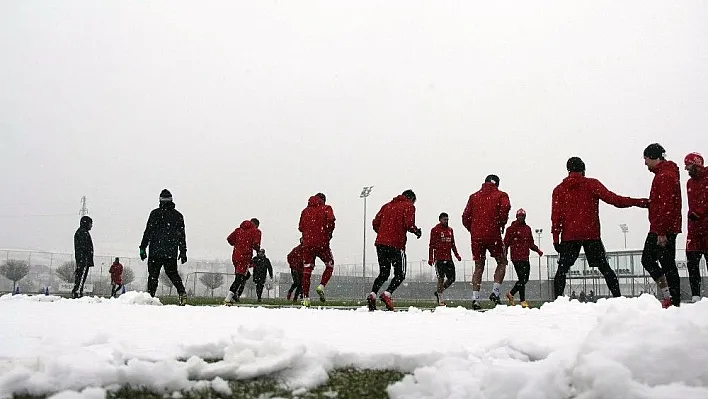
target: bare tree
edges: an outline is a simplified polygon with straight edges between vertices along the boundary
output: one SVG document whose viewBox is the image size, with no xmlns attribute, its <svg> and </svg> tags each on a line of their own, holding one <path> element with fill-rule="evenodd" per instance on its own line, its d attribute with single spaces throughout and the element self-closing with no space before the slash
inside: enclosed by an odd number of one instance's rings
<svg viewBox="0 0 708 399">
<path fill-rule="evenodd" d="M 55 269 L 55 274 L 59 276 L 64 282 L 70 283 L 74 283 L 76 265 L 75 261 L 70 261 L 62 263 L 59 267 Z"/>
<path fill-rule="evenodd" d="M 132 269 L 128 267 L 125 267 L 123 271 L 122 278 L 122 282 L 124 286 L 129 284 L 133 282 L 135 279 L 135 275 Z"/>
<path fill-rule="evenodd" d="M 27 261 L 21 260 L 9 259 L 3 263 L 0 267 L 0 275 L 2 275 L 13 282 L 13 293 L 15 290 L 17 282 L 25 277 L 29 272 L 29 265 Z"/>
<path fill-rule="evenodd" d="M 169 291 L 168 296 L 171 296 L 172 290 L 174 286 L 172 282 L 168 276 L 162 271 L 159 277 L 159 281 L 165 286 L 169 287 Z"/>
<path fill-rule="evenodd" d="M 215 296 L 214 295 L 214 290 L 224 284 L 224 275 L 219 273 L 206 273 L 201 275 L 200 282 L 209 289 L 211 290 L 211 297 Z"/>
</svg>

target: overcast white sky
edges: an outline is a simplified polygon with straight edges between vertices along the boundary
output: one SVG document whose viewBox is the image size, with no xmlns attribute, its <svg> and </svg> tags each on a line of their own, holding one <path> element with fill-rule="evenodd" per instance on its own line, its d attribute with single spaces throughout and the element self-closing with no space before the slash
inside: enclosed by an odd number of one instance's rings
<svg viewBox="0 0 708 399">
<path fill-rule="evenodd" d="M 543 248 L 549 252 L 550 191 L 566 174 L 565 159 L 576 154 L 586 160 L 587 172 L 621 195 L 647 197 L 652 176 L 643 165 L 642 150 L 656 140 L 666 147 L 669 158 L 680 162 L 688 151 L 708 152 L 708 4 L 704 1 L 547 1 L 543 2 L 331 1 L 4 1 L 0 4 L 0 247 L 72 252 L 81 196 L 88 196 L 96 253 L 136 256 L 146 220 L 162 189 L 169 188 L 186 221 L 190 257 L 229 259 L 231 249 L 224 238 L 245 218 L 259 217 L 265 246 L 271 258 L 282 259 L 298 239 L 297 220 L 310 195 L 324 191 L 338 218 L 333 247 L 337 263 L 360 263 L 362 244 L 362 185 L 376 185 L 369 201 L 369 220 L 382 204 L 409 187 L 417 192 L 417 221 L 425 232 L 422 240 L 409 239 L 409 260 L 426 258 L 428 234 L 440 211 L 448 211 L 464 258 L 470 259 L 469 236 L 459 223 L 468 195 L 478 189 L 487 174 L 497 173 L 514 209 L 525 208 L 532 228 L 544 228 Z M 602 204 L 603 238 L 609 250 L 623 248 L 619 223 L 629 224 L 629 247 L 641 247 L 648 227 L 645 210 L 618 210 Z M 373 233 L 369 235 L 369 260 L 374 262 Z"/>
</svg>

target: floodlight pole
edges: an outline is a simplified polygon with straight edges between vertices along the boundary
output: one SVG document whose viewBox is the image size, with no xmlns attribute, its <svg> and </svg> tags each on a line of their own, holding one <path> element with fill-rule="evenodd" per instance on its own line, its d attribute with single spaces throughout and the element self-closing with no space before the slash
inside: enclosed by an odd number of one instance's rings
<svg viewBox="0 0 708 399">
<path fill-rule="evenodd" d="M 624 235 L 624 247 L 626 250 L 627 246 L 627 238 L 628 228 L 627 224 L 620 224 L 619 226 Z"/>
<path fill-rule="evenodd" d="M 362 267 L 362 280 L 364 285 L 366 285 L 365 279 L 366 257 L 366 248 L 367 244 L 366 242 L 367 220 L 367 198 L 371 193 L 373 186 L 364 186 L 359 197 L 364 199 L 364 207 L 363 230 L 363 238 Z"/>
</svg>

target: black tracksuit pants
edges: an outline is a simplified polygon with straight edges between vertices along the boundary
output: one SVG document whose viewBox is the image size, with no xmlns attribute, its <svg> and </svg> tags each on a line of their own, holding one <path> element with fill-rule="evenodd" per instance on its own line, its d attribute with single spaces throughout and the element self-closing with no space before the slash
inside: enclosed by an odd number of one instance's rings
<svg viewBox="0 0 708 399">
<path fill-rule="evenodd" d="M 521 301 L 525 301 L 525 286 L 529 280 L 530 272 L 530 263 L 528 260 L 512 261 L 513 265 L 518 276 L 518 280 L 510 292 L 511 295 L 514 295 L 518 292 Z"/>
<path fill-rule="evenodd" d="M 148 257 L 148 284 L 147 289 L 149 294 L 154 297 L 156 293 L 158 285 L 160 273 L 163 267 L 167 276 L 171 281 L 180 296 L 186 294 L 186 291 L 178 271 L 177 264 L 177 259 L 153 257 Z"/>
<path fill-rule="evenodd" d="M 394 277 L 389 284 L 387 291 L 392 294 L 400 285 L 405 280 L 406 270 L 405 253 L 401 250 L 388 246 L 376 245 L 378 261 L 380 270 L 379 276 L 375 280 L 372 287 L 373 293 L 378 293 L 378 291 L 389 278 L 392 267 L 394 270 Z"/>
<path fill-rule="evenodd" d="M 293 299 L 297 299 L 300 294 L 301 294 L 302 290 L 301 282 L 302 280 L 302 273 L 297 272 L 295 269 L 291 269 L 291 274 L 293 281 L 293 282 L 291 286 L 288 291 L 288 293 L 293 293 L 294 291 Z"/>
<path fill-rule="evenodd" d="M 554 280 L 554 297 L 556 298 L 563 295 L 566 282 L 566 275 L 579 256 L 581 248 L 584 249 L 586 258 L 590 267 L 597 267 L 602 274 L 611 293 L 615 297 L 621 296 L 618 279 L 615 273 L 611 268 L 607 259 L 605 249 L 601 240 L 580 240 L 576 241 L 567 241 L 560 244 L 558 267 Z"/>
<path fill-rule="evenodd" d="M 77 266 L 75 270 L 75 282 L 74 286 L 72 290 L 72 294 L 82 296 L 84 287 L 88 274 L 89 270 L 89 266 Z"/>
<path fill-rule="evenodd" d="M 658 245 L 658 235 L 650 232 L 647 236 L 642 254 L 641 262 L 644 268 L 651 276 L 655 281 L 665 275 L 668 284 L 671 297 L 671 301 L 674 306 L 679 306 L 681 301 L 680 282 L 680 278 L 675 260 L 676 248 L 676 234 L 671 234 L 667 235 L 667 244 L 663 247 Z"/>
<path fill-rule="evenodd" d="M 689 274 L 689 278 L 692 296 L 701 296 L 701 278 L 699 269 L 701 257 L 704 256 L 708 262 L 708 251 L 704 252 L 698 251 L 686 251 L 687 261 L 687 266 Z"/>
</svg>

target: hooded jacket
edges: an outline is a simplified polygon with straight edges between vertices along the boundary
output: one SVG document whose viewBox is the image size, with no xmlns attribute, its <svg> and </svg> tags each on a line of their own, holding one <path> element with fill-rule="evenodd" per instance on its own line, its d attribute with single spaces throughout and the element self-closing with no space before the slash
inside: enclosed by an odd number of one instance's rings
<svg viewBox="0 0 708 399">
<path fill-rule="evenodd" d="M 514 220 L 507 229 L 504 238 L 504 246 L 510 250 L 510 257 L 512 261 L 529 261 L 530 251 L 531 250 L 539 253 L 539 249 L 534 242 L 534 240 L 530 226 L 517 220 Z"/>
<path fill-rule="evenodd" d="M 431 229 L 429 244 L 429 260 L 435 261 L 442 260 L 452 260 L 452 252 L 459 257 L 459 254 L 456 247 L 453 229 L 449 226 L 445 226 L 441 223 L 439 223 Z"/>
<path fill-rule="evenodd" d="M 655 175 L 652 182 L 649 200 L 649 207 L 648 213 L 650 225 L 650 232 L 659 235 L 676 234 L 681 233 L 682 215 L 681 210 L 682 206 L 680 180 L 680 175 L 678 166 L 673 161 L 663 161 L 658 163 L 652 171 Z"/>
<path fill-rule="evenodd" d="M 260 249 L 261 241 L 261 232 L 251 220 L 244 220 L 227 238 L 227 242 L 234 247 L 232 254 L 232 261 L 234 265 L 240 262 L 250 261 L 253 255 L 253 251 L 257 251 Z"/>
<path fill-rule="evenodd" d="M 585 177 L 581 172 L 572 172 L 553 190 L 552 199 L 552 207 L 551 218 L 554 243 L 562 241 L 600 240 L 599 200 L 619 208 L 625 208 L 633 206 L 646 207 L 648 202 L 644 199 L 636 199 L 620 196 L 612 192 L 596 179 Z"/>
<path fill-rule="evenodd" d="M 470 195 L 466 206 L 462 215 L 462 224 L 471 234 L 471 240 L 501 240 L 501 234 L 502 228 L 506 226 L 511 206 L 507 193 L 501 191 L 494 183 L 488 182 L 484 182 L 480 190 Z"/>
<path fill-rule="evenodd" d="M 693 239 L 708 236 L 708 168 L 700 166 L 697 177 L 688 179 L 687 186 L 687 195 L 689 211 L 689 215 L 694 214 L 694 221 L 690 216 L 687 224 L 688 228 L 687 239 Z"/>
<path fill-rule="evenodd" d="M 302 252 L 302 244 L 300 244 L 293 248 L 287 256 L 287 261 L 291 269 L 301 272 L 303 271 L 304 264 Z"/>
<path fill-rule="evenodd" d="M 118 262 L 113 262 L 109 269 L 109 273 L 111 276 L 111 281 L 114 285 L 115 284 L 121 285 L 122 283 L 123 265 L 122 264 Z"/>
<path fill-rule="evenodd" d="M 265 256 L 258 256 L 258 255 L 252 258 L 253 269 L 253 281 L 257 284 L 266 282 L 266 274 L 268 274 L 271 280 L 273 277 L 273 272 L 272 265 L 269 259 Z"/>
<path fill-rule="evenodd" d="M 186 254 L 187 249 L 186 244 L 186 235 L 183 215 L 175 209 L 175 204 L 170 201 L 160 203 L 160 206 L 152 211 L 149 216 L 140 247 L 142 249 L 146 249 L 149 245 L 149 256 L 157 258 L 177 259 L 179 253 Z"/>
<path fill-rule="evenodd" d="M 91 235 L 90 234 L 88 225 L 91 223 L 91 219 L 85 216 L 81 218 L 79 227 L 75 233 L 74 238 L 74 245 L 76 266 L 80 268 L 87 267 L 94 267 L 94 249 Z"/>
<path fill-rule="evenodd" d="M 372 222 L 373 229 L 377 234 L 375 245 L 380 245 L 392 247 L 401 250 L 405 250 L 407 239 L 407 232 L 415 233 L 419 228 L 415 225 L 415 214 L 416 210 L 412 201 L 403 195 L 398 195 L 388 203 L 382 206 Z"/>
<path fill-rule="evenodd" d="M 301 212 L 301 216 L 299 222 L 299 230 L 302 234 L 303 246 L 310 247 L 321 247 L 328 246 L 332 236 L 335 226 L 335 217 L 332 208 L 325 203 L 319 196 L 313 196 L 309 198 L 307 207 Z"/>
</svg>

